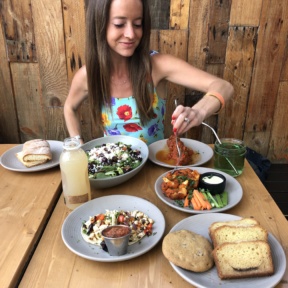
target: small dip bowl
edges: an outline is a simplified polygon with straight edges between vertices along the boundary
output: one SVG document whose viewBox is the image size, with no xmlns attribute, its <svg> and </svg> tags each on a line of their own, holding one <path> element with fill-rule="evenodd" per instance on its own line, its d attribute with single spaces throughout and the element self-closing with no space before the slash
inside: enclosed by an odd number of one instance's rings
<svg viewBox="0 0 288 288">
<path fill-rule="evenodd" d="M 199 188 L 201 188 L 209 191 L 212 195 L 219 194 L 223 193 L 225 189 L 226 185 L 226 180 L 225 176 L 219 173 L 215 172 L 207 172 L 202 174 L 201 174 L 199 182 Z"/>
<path fill-rule="evenodd" d="M 123 255 L 127 253 L 128 244 L 130 235 L 131 235 L 131 230 L 128 226 L 122 225 L 115 225 L 105 228 L 101 233 L 108 250 L 108 253 L 112 256 L 119 256 Z"/>
</svg>

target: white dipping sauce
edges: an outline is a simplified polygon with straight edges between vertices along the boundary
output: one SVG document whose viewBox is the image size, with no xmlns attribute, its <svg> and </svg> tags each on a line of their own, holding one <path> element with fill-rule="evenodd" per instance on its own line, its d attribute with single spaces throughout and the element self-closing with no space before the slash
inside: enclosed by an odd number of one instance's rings
<svg viewBox="0 0 288 288">
<path fill-rule="evenodd" d="M 219 184 L 224 181 L 223 180 L 221 177 L 216 176 L 212 175 L 214 176 L 205 176 L 203 179 L 204 182 L 211 184 Z"/>
</svg>

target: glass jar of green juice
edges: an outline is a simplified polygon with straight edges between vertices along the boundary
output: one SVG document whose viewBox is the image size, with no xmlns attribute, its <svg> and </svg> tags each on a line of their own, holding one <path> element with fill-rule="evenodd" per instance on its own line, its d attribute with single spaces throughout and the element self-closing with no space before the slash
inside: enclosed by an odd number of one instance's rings
<svg viewBox="0 0 288 288">
<path fill-rule="evenodd" d="M 236 177 L 242 174 L 244 167 L 244 163 L 246 152 L 246 147 L 243 141 L 238 139 L 230 138 L 224 138 L 220 139 L 221 145 L 217 139 L 214 146 L 214 167 L 219 170 L 224 172 L 234 177 Z"/>
</svg>

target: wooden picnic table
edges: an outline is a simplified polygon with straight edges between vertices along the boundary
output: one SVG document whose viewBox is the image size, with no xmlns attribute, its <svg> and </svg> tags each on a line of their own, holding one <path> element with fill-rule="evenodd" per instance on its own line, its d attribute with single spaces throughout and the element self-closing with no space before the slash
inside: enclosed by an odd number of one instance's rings
<svg viewBox="0 0 288 288">
<path fill-rule="evenodd" d="M 37 173 L 15 173 L 0 167 L 1 184 L 0 209 L 0 215 L 1 223 L 0 230 L 2 236 L 1 247 L 0 278 L 1 287 L 15 286 L 15 283 L 19 282 L 19 287 L 130 287 L 194 287 L 177 274 L 162 253 L 161 241 L 148 252 L 138 257 L 122 262 L 100 262 L 88 260 L 75 254 L 68 249 L 62 240 L 61 229 L 64 221 L 71 212 L 65 205 L 61 195 L 54 210 L 55 203 L 61 191 L 61 183 L 59 167 Z M 264 228 L 274 235 L 284 249 L 287 259 L 288 253 L 288 224 L 286 219 L 247 161 L 246 160 L 243 174 L 235 179 L 239 182 L 243 190 L 242 200 L 234 207 L 222 213 L 224 213 L 245 217 L 252 217 L 258 220 Z M 92 198 L 97 198 L 103 196 L 119 194 L 137 196 L 147 200 L 156 205 L 163 213 L 166 224 L 164 235 L 166 235 L 175 224 L 184 219 L 193 215 L 174 209 L 163 202 L 155 193 L 154 186 L 156 179 L 170 169 L 147 161 L 144 168 L 131 180 L 116 187 L 98 190 L 92 189 Z M 288 268 L 286 267 L 285 274 L 276 287 L 281 288 L 288 287 Z M 2 144 L 0 152 L 2 153 L 11 146 Z M 202 166 L 207 167 L 213 167 L 213 159 Z"/>
</svg>

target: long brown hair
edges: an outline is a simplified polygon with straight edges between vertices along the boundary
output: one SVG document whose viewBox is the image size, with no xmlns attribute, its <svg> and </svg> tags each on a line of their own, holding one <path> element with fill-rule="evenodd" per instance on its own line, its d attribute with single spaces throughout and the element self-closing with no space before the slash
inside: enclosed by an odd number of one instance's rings
<svg viewBox="0 0 288 288">
<path fill-rule="evenodd" d="M 111 4 L 113 0 L 89 0 L 86 15 L 86 65 L 88 84 L 88 96 L 92 118 L 97 126 L 101 126 L 103 131 L 103 124 L 101 114 L 102 106 L 105 105 L 111 108 L 110 81 L 111 64 L 110 57 L 110 50 L 106 38 L 106 34 Z M 143 19 L 142 23 L 143 35 L 141 40 L 133 55 L 129 59 L 129 72 L 133 90 L 133 95 L 136 101 L 139 115 L 142 124 L 146 124 L 149 120 L 153 118 L 153 91 L 154 87 L 151 78 L 151 62 L 149 54 L 150 43 L 151 21 L 148 2 L 147 0 L 141 0 L 143 7 Z"/>
</svg>

